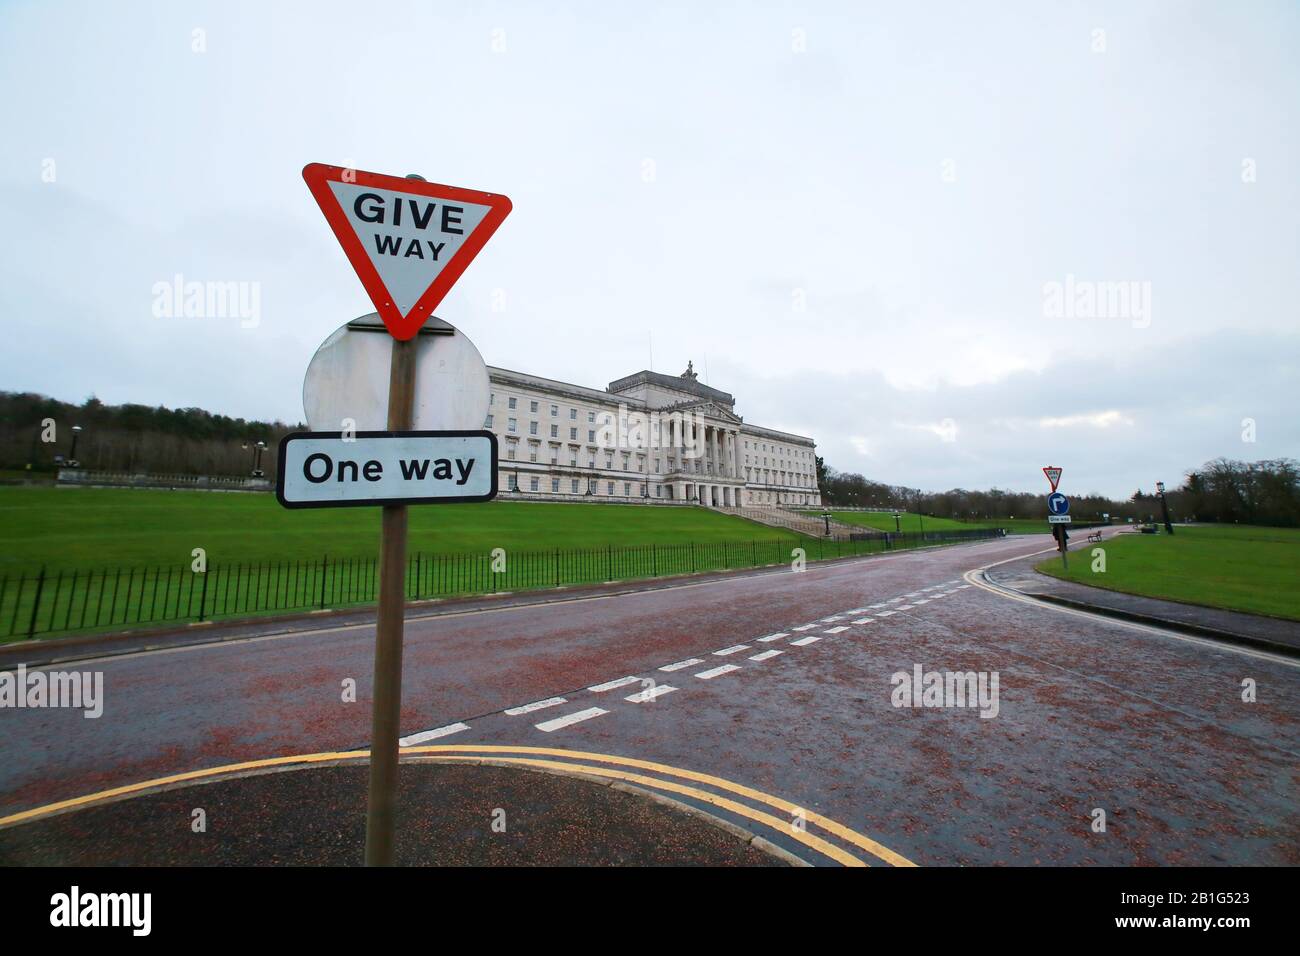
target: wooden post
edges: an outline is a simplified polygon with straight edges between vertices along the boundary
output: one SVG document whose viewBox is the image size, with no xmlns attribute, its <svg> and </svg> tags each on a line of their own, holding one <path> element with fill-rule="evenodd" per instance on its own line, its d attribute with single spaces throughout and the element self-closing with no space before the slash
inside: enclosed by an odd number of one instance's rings
<svg viewBox="0 0 1300 956">
<path fill-rule="evenodd" d="M 366 866 L 388 866 L 393 864 L 400 717 L 408 515 L 406 505 L 386 505 L 382 507 L 379 596 L 374 667 L 372 725 L 365 860 Z M 392 341 L 387 427 L 389 431 L 406 431 L 412 428 L 418 335 L 407 341 Z"/>
</svg>

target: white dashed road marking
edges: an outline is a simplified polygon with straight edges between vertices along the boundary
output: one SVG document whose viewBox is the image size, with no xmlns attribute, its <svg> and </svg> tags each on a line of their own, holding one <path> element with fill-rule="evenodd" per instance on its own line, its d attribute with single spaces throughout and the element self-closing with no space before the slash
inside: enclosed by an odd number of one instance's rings
<svg viewBox="0 0 1300 956">
<path fill-rule="evenodd" d="M 728 664 L 694 674 L 694 676 L 701 679 L 708 680 L 741 669 L 738 665 Z"/>
<path fill-rule="evenodd" d="M 826 634 L 837 634 L 849 630 L 848 626 L 841 625 L 829 629 L 824 632 Z"/>
<path fill-rule="evenodd" d="M 548 699 L 536 701 L 525 705 L 506 709 L 504 713 L 512 716 L 516 716 L 562 704 L 567 703 L 567 699 L 563 697 L 554 697 Z"/>
<path fill-rule="evenodd" d="M 761 662 L 784 653 L 784 651 L 779 649 L 771 649 L 749 657 L 748 659 L 757 662 Z"/>
<path fill-rule="evenodd" d="M 897 612 L 892 610 L 888 610 L 886 611 L 881 611 L 877 616 L 882 618 L 894 615 Z"/>
<path fill-rule="evenodd" d="M 867 624 L 872 623 L 873 619 L 870 617 L 865 617 L 851 621 L 851 624 L 856 625 L 863 625 Z"/>
<path fill-rule="evenodd" d="M 588 690 L 595 693 L 601 693 L 637 682 L 641 679 L 635 676 L 628 676 L 613 681 L 588 687 Z"/>
<path fill-rule="evenodd" d="M 648 688 L 638 693 L 630 695 L 624 698 L 627 701 L 633 703 L 643 703 L 653 701 L 658 697 L 675 691 L 677 688 L 665 684 Z"/>
<path fill-rule="evenodd" d="M 728 656 L 746 650 L 750 649 L 750 645 L 740 644 L 741 645 L 736 645 L 713 652 L 714 656 Z"/>
<path fill-rule="evenodd" d="M 791 629 L 794 631 L 800 632 L 810 630 L 818 626 L 816 623 L 798 626 Z"/>
<path fill-rule="evenodd" d="M 785 632 L 779 632 L 774 634 L 758 638 L 757 642 L 771 642 L 790 636 Z"/>
<path fill-rule="evenodd" d="M 816 636 L 809 636 L 800 639 L 791 641 L 790 643 L 795 646 L 803 646 L 811 644 L 821 640 L 821 638 Z"/>
<path fill-rule="evenodd" d="M 661 672 L 674 672 L 685 668 L 703 663 L 703 660 L 698 658 L 692 658 L 687 660 L 681 661 L 658 668 Z"/>
<path fill-rule="evenodd" d="M 599 707 L 592 707 L 577 712 L 534 725 L 539 730 L 549 733 L 598 716 L 609 712 Z"/>
<path fill-rule="evenodd" d="M 448 725 L 419 733 L 399 739 L 399 745 L 404 747 L 416 745 L 426 741 L 438 738 L 469 729 L 469 725 L 461 722 Z"/>
</svg>

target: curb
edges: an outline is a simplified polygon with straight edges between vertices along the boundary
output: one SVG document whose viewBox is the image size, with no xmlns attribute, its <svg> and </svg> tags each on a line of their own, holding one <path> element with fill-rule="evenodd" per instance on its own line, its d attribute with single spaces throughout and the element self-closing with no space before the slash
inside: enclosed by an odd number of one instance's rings
<svg viewBox="0 0 1300 956">
<path fill-rule="evenodd" d="M 1187 633 L 1227 643 L 1247 646 L 1300 659 L 1300 648 L 1251 635 L 1245 635 L 1197 624 L 1178 621 L 1138 612 L 1091 604 L 1083 601 L 1042 593 L 1025 592 L 999 583 L 1003 587 L 1028 597 L 1075 609 L 1133 622 Z"/>
</svg>

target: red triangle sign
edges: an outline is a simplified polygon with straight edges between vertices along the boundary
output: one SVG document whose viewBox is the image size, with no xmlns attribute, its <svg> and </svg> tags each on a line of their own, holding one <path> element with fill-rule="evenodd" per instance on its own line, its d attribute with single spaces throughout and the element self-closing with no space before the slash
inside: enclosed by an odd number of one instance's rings
<svg viewBox="0 0 1300 956">
<path fill-rule="evenodd" d="M 1057 488 L 1063 469 L 1059 467 L 1051 466 L 1047 466 L 1042 469 L 1045 475 L 1048 479 L 1051 486 L 1052 491 L 1055 492 Z"/>
<path fill-rule="evenodd" d="M 304 179 L 391 335 L 400 341 L 413 338 L 512 209 L 507 196 L 399 177 L 314 163 L 303 168 Z"/>
</svg>

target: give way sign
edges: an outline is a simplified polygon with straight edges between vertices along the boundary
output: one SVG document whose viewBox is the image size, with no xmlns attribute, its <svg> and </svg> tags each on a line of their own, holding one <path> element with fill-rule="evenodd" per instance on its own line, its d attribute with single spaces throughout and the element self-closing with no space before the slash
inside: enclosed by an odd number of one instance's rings
<svg viewBox="0 0 1300 956">
<path fill-rule="evenodd" d="M 507 196 L 399 177 L 315 163 L 303 168 L 304 179 L 391 335 L 402 342 L 414 336 L 512 209 Z"/>
</svg>

